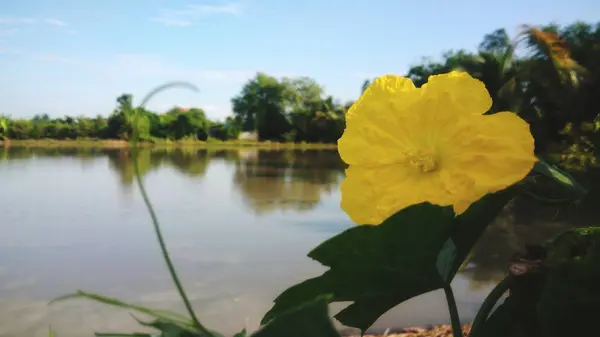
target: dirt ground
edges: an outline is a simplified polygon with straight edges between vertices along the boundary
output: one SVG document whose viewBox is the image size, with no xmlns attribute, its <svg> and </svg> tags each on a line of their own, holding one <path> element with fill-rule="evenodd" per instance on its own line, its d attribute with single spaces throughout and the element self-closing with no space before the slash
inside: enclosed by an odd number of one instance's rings
<svg viewBox="0 0 600 337">
<path fill-rule="evenodd" d="M 379 334 L 366 334 L 365 337 L 453 337 L 452 330 L 450 325 L 440 325 L 427 328 L 415 327 L 400 329 L 396 331 Z M 463 337 L 467 337 L 470 330 L 470 325 L 463 325 Z M 351 336 L 354 337 L 359 337 L 357 336 Z"/>
</svg>

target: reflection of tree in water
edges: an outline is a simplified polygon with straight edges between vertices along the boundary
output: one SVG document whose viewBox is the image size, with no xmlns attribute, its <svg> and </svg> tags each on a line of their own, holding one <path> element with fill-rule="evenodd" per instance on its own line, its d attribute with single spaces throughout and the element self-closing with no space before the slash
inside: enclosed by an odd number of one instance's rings
<svg viewBox="0 0 600 337">
<path fill-rule="evenodd" d="M 598 204 L 598 190 L 594 190 L 580 204 L 560 207 L 543 204 L 526 196 L 520 196 L 514 199 L 488 228 L 474 248 L 470 256 L 469 265 L 463 271 L 463 275 L 468 277 L 472 281 L 471 286 L 475 288 L 497 282 L 507 274 L 509 262 L 514 253 L 523 251 L 525 244 L 541 244 L 563 231 L 577 227 L 590 225 L 599 222 L 600 212 L 593 206 Z"/>
<path fill-rule="evenodd" d="M 196 177 L 203 177 L 205 174 L 211 159 L 211 152 L 205 150 L 183 149 L 175 149 L 168 155 L 171 164 L 180 172 Z"/>
<path fill-rule="evenodd" d="M 63 148 L 59 147 L 53 148 L 40 148 L 18 147 L 7 147 L 9 148 L 0 147 L 0 158 L 7 160 L 30 159 L 36 157 L 40 158 L 49 157 L 62 157 L 79 158 L 83 160 L 99 158 L 105 155 L 105 150 L 93 148 Z"/>
<path fill-rule="evenodd" d="M 140 173 L 143 176 L 149 172 L 160 167 L 167 166 L 174 167 L 177 171 L 193 177 L 203 177 L 209 164 L 211 156 L 211 152 L 200 149 L 141 149 L 138 155 L 138 165 Z M 131 153 L 128 149 L 111 151 L 107 153 L 111 167 L 115 170 L 124 186 L 132 186 L 135 177 L 134 172 L 133 159 Z"/>
<path fill-rule="evenodd" d="M 240 191 L 245 203 L 255 211 L 261 213 L 279 210 L 310 210 L 320 203 L 322 193 L 329 193 L 338 185 L 342 178 L 343 164 L 335 151 L 258 151 L 240 150 L 235 165 L 234 184 Z"/>
<path fill-rule="evenodd" d="M 116 173 L 122 185 L 128 187 L 134 183 L 135 177 L 135 173 L 131 151 L 127 150 L 115 150 L 107 153 L 110 166 Z M 140 175 L 143 176 L 148 173 L 152 169 L 158 167 L 160 163 L 152 160 L 152 150 L 141 150 L 138 154 L 138 167 Z"/>
</svg>

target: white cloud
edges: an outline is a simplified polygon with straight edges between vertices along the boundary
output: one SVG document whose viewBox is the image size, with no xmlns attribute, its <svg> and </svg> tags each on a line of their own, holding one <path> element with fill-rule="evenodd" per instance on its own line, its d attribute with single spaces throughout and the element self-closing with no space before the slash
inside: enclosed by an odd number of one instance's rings
<svg viewBox="0 0 600 337">
<path fill-rule="evenodd" d="M 204 81 L 217 82 L 225 84 L 237 84 L 245 82 L 248 78 L 252 77 L 257 72 L 248 70 L 212 69 L 205 69 L 179 65 L 166 60 L 158 56 L 146 54 L 119 54 L 100 62 L 103 64 L 97 64 L 93 67 L 102 67 L 105 74 L 115 74 L 139 77 L 152 77 L 200 81 Z"/>
<path fill-rule="evenodd" d="M 219 13 L 230 14 L 240 14 L 242 9 L 241 5 L 238 3 L 232 3 L 224 5 L 188 5 L 188 9 L 187 12 L 198 15 L 211 14 Z"/>
<path fill-rule="evenodd" d="M 40 24 L 46 24 L 61 27 L 65 27 L 69 26 L 67 22 L 56 18 L 46 18 L 42 20 L 36 18 L 28 17 L 22 17 L 4 16 L 0 18 L 0 25 L 11 26 L 23 25 Z"/>
<path fill-rule="evenodd" d="M 36 22 L 36 19 L 32 18 L 24 17 L 14 17 L 7 16 L 3 17 L 0 17 L 0 24 L 7 25 L 31 24 Z"/>
<path fill-rule="evenodd" d="M 53 53 L 40 53 L 36 54 L 27 54 L 27 57 L 35 61 L 52 62 L 67 64 L 74 67 L 79 67 L 81 71 L 92 70 L 98 76 L 122 78 L 124 76 L 134 78 L 153 78 L 161 80 L 186 80 L 194 83 L 203 82 L 238 85 L 243 83 L 256 74 L 257 70 L 213 69 L 206 69 L 179 65 L 152 54 L 121 54 L 95 59 L 89 59 L 75 58 Z M 0 47 L 0 54 L 16 54 L 18 50 Z"/>
<path fill-rule="evenodd" d="M 53 18 L 47 18 L 43 20 L 44 23 L 57 26 L 64 27 L 68 26 L 69 25 L 65 22 L 61 20 Z"/>
<path fill-rule="evenodd" d="M 188 5 L 182 9 L 172 9 L 164 10 L 157 16 L 150 19 L 152 21 L 160 23 L 169 26 L 178 26 L 182 27 L 191 25 L 202 17 L 209 15 L 238 15 L 242 13 L 243 7 L 238 3 L 227 3 L 229 4 L 217 5 Z"/>
</svg>

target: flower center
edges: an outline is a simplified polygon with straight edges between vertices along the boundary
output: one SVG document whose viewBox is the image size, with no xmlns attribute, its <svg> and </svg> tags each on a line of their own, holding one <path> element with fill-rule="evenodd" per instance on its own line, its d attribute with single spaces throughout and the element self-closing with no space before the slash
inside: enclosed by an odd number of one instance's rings
<svg viewBox="0 0 600 337">
<path fill-rule="evenodd" d="M 411 153 L 408 157 L 408 162 L 415 167 L 419 169 L 420 172 L 424 173 L 428 173 L 434 171 L 438 168 L 438 162 L 435 155 L 428 151 L 419 151 L 415 153 Z"/>
</svg>

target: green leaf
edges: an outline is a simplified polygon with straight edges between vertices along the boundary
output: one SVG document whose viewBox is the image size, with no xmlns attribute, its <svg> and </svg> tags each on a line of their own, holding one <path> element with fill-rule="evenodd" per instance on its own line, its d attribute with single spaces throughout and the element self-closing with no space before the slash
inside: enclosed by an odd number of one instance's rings
<svg viewBox="0 0 600 337">
<path fill-rule="evenodd" d="M 243 330 L 238 333 L 237 333 L 232 337 L 245 337 L 247 336 L 247 332 L 245 328 Z"/>
<path fill-rule="evenodd" d="M 542 328 L 546 336 L 550 337 L 575 336 L 589 336 L 598 334 L 597 319 L 600 312 L 600 227 L 594 227 L 571 230 L 558 237 L 550 244 L 548 262 L 550 273 L 548 279 L 537 305 L 537 310 Z"/>
<path fill-rule="evenodd" d="M 55 333 L 49 325 L 48 334 L 48 336 L 51 337 L 56 337 Z"/>
<path fill-rule="evenodd" d="M 495 286 L 484 300 L 473 321 L 469 335 L 469 337 L 480 337 L 489 335 L 489 332 L 493 331 L 498 333 L 502 331 L 501 327 L 496 326 L 499 325 L 508 329 L 513 323 L 506 320 L 512 317 L 501 316 L 502 318 L 496 317 L 506 311 L 507 302 L 502 303 L 494 312 L 494 310 L 503 295 L 507 293 L 514 280 L 512 275 L 509 275 Z M 490 318 L 492 311 L 497 316 L 493 319 Z M 504 335 L 508 336 L 505 330 Z"/>
<path fill-rule="evenodd" d="M 508 297 L 489 317 L 476 332 L 472 330 L 469 337 L 517 337 L 515 322 L 513 298 Z"/>
<path fill-rule="evenodd" d="M 194 327 L 192 320 L 182 315 L 168 311 L 149 308 L 123 302 L 119 300 L 101 295 L 81 291 L 77 291 L 76 293 L 65 295 L 51 301 L 50 304 L 70 299 L 83 298 L 124 309 L 130 309 L 138 312 L 143 313 L 160 320 L 171 322 L 175 324 L 193 329 Z"/>
<path fill-rule="evenodd" d="M 452 267 L 454 263 L 457 259 L 457 255 L 458 249 L 455 244 L 451 237 L 444 244 L 441 249 L 438 255 L 436 263 L 436 267 L 439 274 L 445 282 L 449 284 L 452 280 Z"/>
<path fill-rule="evenodd" d="M 145 333 L 95 333 L 94 335 L 98 337 L 158 337 L 160 336 L 156 335 Z"/>
<path fill-rule="evenodd" d="M 320 296 L 313 300 L 302 304 L 292 310 L 286 311 L 251 335 L 251 337 L 341 337 L 335 328 L 329 316 L 328 309 L 328 304 L 330 296 L 324 296 Z"/>
<path fill-rule="evenodd" d="M 551 165 L 544 161 L 540 159 L 534 166 L 534 171 L 551 178 L 558 182 L 562 185 L 575 192 L 579 195 L 585 195 L 588 191 L 581 185 L 570 175 L 566 172 L 553 165 Z"/>
<path fill-rule="evenodd" d="M 162 319 L 158 319 L 148 322 L 143 321 L 132 315 L 133 318 L 140 324 L 144 326 L 151 327 L 157 330 L 161 331 L 161 337 L 223 337 L 220 333 L 212 331 L 206 332 L 202 330 L 195 328 L 190 328 L 189 326 L 178 324 L 172 321 L 167 321 Z"/>
<path fill-rule="evenodd" d="M 150 322 L 144 322 L 138 319 L 136 319 L 140 324 L 146 326 L 151 327 L 161 332 L 160 337 L 206 337 L 207 335 L 201 332 L 192 330 L 185 327 L 180 326 L 171 322 L 158 319 Z"/>
<path fill-rule="evenodd" d="M 436 267 L 438 253 L 451 234 L 451 226 L 454 219 L 452 208 L 435 206 L 428 203 L 424 203 L 406 208 L 394 215 L 378 226 L 356 226 L 324 242 L 310 253 L 310 257 L 331 268 L 322 275 L 291 287 L 278 296 L 273 307 L 262 320 L 263 324 L 310 299 L 325 294 L 333 294 L 332 301 L 354 301 L 352 304 L 335 316 L 343 324 L 365 330 L 369 327 L 383 314 L 400 303 L 413 297 L 442 287 L 444 283 Z"/>
<path fill-rule="evenodd" d="M 512 277 L 510 288 L 510 295 L 505 301 L 477 330 L 472 331 L 474 337 L 521 337 L 536 336 L 553 337 L 576 336 L 596 336 L 598 331 L 596 320 L 600 311 L 600 227 L 590 227 L 571 230 L 560 234 L 546 246 L 547 256 L 541 267 L 535 267 L 521 275 Z"/>
<path fill-rule="evenodd" d="M 443 278 L 446 282 L 450 283 L 477 241 L 491 222 L 493 221 L 506 205 L 515 196 L 515 187 L 511 187 L 493 194 L 489 194 L 470 206 L 467 211 L 455 218 L 451 236 L 445 244 L 438 257 L 437 266 Z"/>
</svg>

